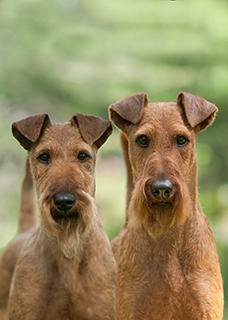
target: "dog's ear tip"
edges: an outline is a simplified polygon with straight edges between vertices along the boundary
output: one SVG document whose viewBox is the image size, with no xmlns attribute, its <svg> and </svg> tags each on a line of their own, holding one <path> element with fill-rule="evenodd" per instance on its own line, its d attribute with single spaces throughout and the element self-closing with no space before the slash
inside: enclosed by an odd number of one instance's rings
<svg viewBox="0 0 228 320">
<path fill-rule="evenodd" d="M 149 103 L 149 99 L 147 94 L 144 92 L 140 94 L 142 95 L 142 96 L 145 100 L 145 102 Z"/>
<path fill-rule="evenodd" d="M 187 92 L 180 92 L 177 97 L 177 104 L 183 108 L 185 115 L 190 126 L 196 130 L 198 132 L 204 130 L 210 125 L 212 124 L 215 118 L 215 115 L 218 110 L 218 109 L 215 105 L 200 97 L 191 94 Z"/>
<path fill-rule="evenodd" d="M 107 121 L 102 134 L 94 143 L 98 149 L 101 147 L 112 133 L 113 129 L 111 121 Z"/>
<path fill-rule="evenodd" d="M 109 106 L 109 116 L 110 118 L 118 128 L 124 131 L 126 131 L 129 126 L 130 125 L 139 123 L 141 119 L 143 114 L 144 108 L 148 103 L 148 98 L 146 93 L 138 93 L 129 97 L 126 97 Z"/>
<path fill-rule="evenodd" d="M 84 115 L 80 113 L 77 113 L 72 117 L 70 121 L 74 121 L 77 125 L 79 129 L 79 131 L 84 141 L 90 145 L 95 145 L 99 149 L 111 134 L 112 132 L 112 125 L 111 121 L 102 119 L 102 118 L 96 116 L 88 115 Z"/>
<path fill-rule="evenodd" d="M 50 119 L 48 114 L 37 114 L 12 123 L 11 128 L 13 136 L 17 139 L 22 146 L 27 150 L 29 149 L 32 143 L 36 142 L 42 133 L 42 129 L 50 124 Z"/>
</svg>

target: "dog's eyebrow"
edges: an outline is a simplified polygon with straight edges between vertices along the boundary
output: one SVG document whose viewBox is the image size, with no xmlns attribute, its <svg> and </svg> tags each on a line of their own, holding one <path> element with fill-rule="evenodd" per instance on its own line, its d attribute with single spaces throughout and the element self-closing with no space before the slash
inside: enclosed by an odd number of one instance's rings
<svg viewBox="0 0 228 320">
<path fill-rule="evenodd" d="M 191 136 L 191 135 L 188 129 L 184 126 L 177 125 L 173 125 L 172 128 L 173 136 L 182 135 L 184 135 L 190 138 Z"/>
<path fill-rule="evenodd" d="M 156 133 L 156 129 L 150 125 L 145 124 L 142 128 L 139 128 L 139 129 L 135 131 L 134 135 L 137 136 L 144 135 L 148 136 L 152 136 Z"/>
</svg>

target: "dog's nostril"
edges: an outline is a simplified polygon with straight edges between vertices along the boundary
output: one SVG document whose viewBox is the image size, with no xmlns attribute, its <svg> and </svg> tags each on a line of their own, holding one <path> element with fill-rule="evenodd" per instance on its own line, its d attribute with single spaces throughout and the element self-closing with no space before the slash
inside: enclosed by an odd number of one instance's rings
<svg viewBox="0 0 228 320">
<path fill-rule="evenodd" d="M 168 189 L 170 190 L 165 190 L 164 193 L 167 197 L 171 194 L 172 190 L 173 189 Z"/>
<path fill-rule="evenodd" d="M 156 196 L 159 196 L 160 195 L 160 191 L 156 189 L 152 189 L 152 193 Z"/>
<path fill-rule="evenodd" d="M 173 190 L 173 186 L 171 182 L 172 181 L 166 180 L 162 181 L 156 180 L 151 184 L 151 191 L 154 197 L 159 200 L 164 200 L 168 199 L 170 195 L 171 195 Z"/>
<path fill-rule="evenodd" d="M 54 203 L 57 208 L 61 211 L 67 212 L 68 211 L 73 207 L 76 202 L 76 199 L 74 195 L 70 194 L 56 194 L 54 198 Z"/>
</svg>

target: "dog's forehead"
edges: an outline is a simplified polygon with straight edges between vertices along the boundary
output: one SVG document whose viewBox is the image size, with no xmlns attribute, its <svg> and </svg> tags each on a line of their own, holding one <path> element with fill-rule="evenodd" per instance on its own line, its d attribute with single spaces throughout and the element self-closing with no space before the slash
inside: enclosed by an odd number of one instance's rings
<svg viewBox="0 0 228 320">
<path fill-rule="evenodd" d="M 73 125 L 69 122 L 65 122 L 67 123 L 55 123 L 51 125 L 53 126 L 48 128 L 49 130 L 48 134 L 57 135 L 60 140 L 67 139 L 67 140 L 71 138 L 71 137 L 75 138 L 78 137 L 82 139 L 78 127 L 75 125 Z"/>
<path fill-rule="evenodd" d="M 52 145 L 54 146 L 59 145 L 63 146 L 72 145 L 79 145 L 83 147 L 89 148 L 89 146 L 83 139 L 77 126 L 78 125 L 73 125 L 69 122 L 65 122 L 67 123 L 55 123 L 47 127 L 44 131 L 40 139 L 39 143 L 47 143 L 51 146 Z"/>
<path fill-rule="evenodd" d="M 161 103 L 150 103 L 145 107 L 143 115 L 141 120 L 139 124 L 137 124 L 132 132 L 135 135 L 146 134 L 159 136 L 161 137 L 168 134 L 175 135 L 179 132 L 186 133 L 190 130 L 186 125 L 184 114 L 182 108 L 173 102 L 163 102 Z"/>
<path fill-rule="evenodd" d="M 146 121 L 146 119 L 153 121 L 163 122 L 164 124 L 164 121 L 174 121 L 179 124 L 183 123 L 183 114 L 182 110 L 176 103 L 172 102 L 163 102 L 161 103 L 149 103 L 145 109 L 144 112 L 143 116 L 142 121 Z"/>
<path fill-rule="evenodd" d="M 178 126 L 185 125 L 184 120 L 183 110 L 175 103 L 173 102 L 163 102 L 161 103 L 150 103 L 145 107 L 144 111 L 143 116 L 140 122 L 140 126 L 147 126 L 145 125 L 155 126 L 156 128 L 160 127 L 176 125 Z"/>
</svg>

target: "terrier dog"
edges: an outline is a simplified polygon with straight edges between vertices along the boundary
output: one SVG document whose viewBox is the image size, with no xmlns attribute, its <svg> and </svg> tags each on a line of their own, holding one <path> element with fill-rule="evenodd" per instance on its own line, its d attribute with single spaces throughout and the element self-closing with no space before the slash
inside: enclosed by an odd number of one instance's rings
<svg viewBox="0 0 228 320">
<path fill-rule="evenodd" d="M 177 103 L 148 103 L 148 99 L 145 93 L 125 98 L 110 106 L 109 110 L 111 119 L 122 132 L 122 139 L 128 174 L 128 206 L 126 223 L 121 233 L 113 242 L 117 266 L 116 303 L 116 320 L 181 320 L 186 319 L 190 320 L 223 319 L 223 285 L 215 242 L 210 228 L 199 202 L 197 190 L 197 162 L 195 148 L 197 133 L 207 128 L 214 120 L 217 107 L 203 99 L 182 91 L 177 98 Z"/>
<path fill-rule="evenodd" d="M 28 152 L 28 157 L 34 184 L 37 193 L 40 216 L 40 223 L 31 234 L 25 243 L 17 260 L 12 279 L 8 303 L 9 320 L 44 320 L 80 319 L 84 320 L 93 319 L 114 319 L 115 262 L 107 236 L 104 231 L 97 215 L 94 201 L 95 185 L 95 163 L 97 151 L 112 132 L 111 121 L 105 121 L 97 117 L 78 114 L 72 117 L 70 121 L 64 124 L 52 124 L 47 114 L 41 114 L 13 123 L 12 127 L 13 135 Z"/>
</svg>

